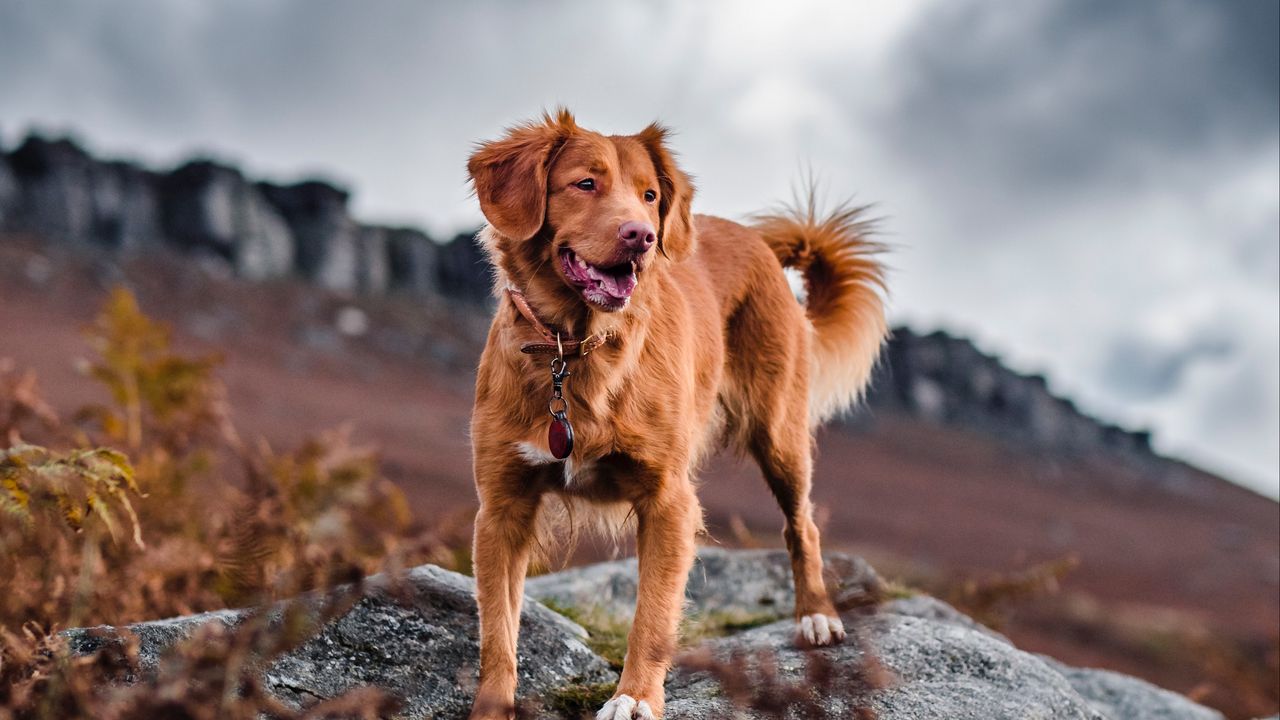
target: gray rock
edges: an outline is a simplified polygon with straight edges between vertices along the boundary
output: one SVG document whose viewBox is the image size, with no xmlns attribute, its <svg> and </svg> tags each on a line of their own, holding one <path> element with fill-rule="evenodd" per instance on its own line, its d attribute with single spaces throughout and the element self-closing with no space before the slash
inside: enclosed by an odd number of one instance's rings
<svg viewBox="0 0 1280 720">
<path fill-rule="evenodd" d="M 5 212 L 5 226 L 37 234 L 49 240 L 127 249 L 157 245 L 162 237 L 155 175 L 128 163 L 97 161 L 69 139 L 48 140 L 32 135 L 9 156 L 10 179 L 19 189 L 16 205 L 11 199 Z"/>
<path fill-rule="evenodd" d="M 144 672 L 155 671 L 163 655 L 176 644 L 190 637 L 199 629 L 212 623 L 218 623 L 227 628 L 233 628 L 242 623 L 248 613 L 241 610 L 222 610 L 180 617 L 146 622 L 123 628 L 136 634 L 139 642 L 139 664 Z M 120 630 L 111 626 L 97 626 L 99 627 L 70 629 L 61 633 L 67 640 L 72 652 L 78 654 L 90 654 L 102 648 L 105 644 L 119 640 Z"/>
<path fill-rule="evenodd" d="M 48 140 L 34 135 L 29 137 L 10 156 L 11 168 L 22 189 L 22 205 L 17 215 L 17 224 L 20 229 L 34 233 L 52 241 L 83 243 L 92 242 L 94 211 L 92 199 L 94 182 L 92 170 L 93 160 L 78 146 L 68 139 Z"/>
<path fill-rule="evenodd" d="M 96 180 L 93 197 L 95 220 L 94 234 L 96 242 L 115 248 L 133 250 L 159 246 L 164 242 L 160 206 L 157 189 L 158 177 L 129 163 L 111 162 L 98 165 L 95 169 Z"/>
<path fill-rule="evenodd" d="M 1139 679 L 1106 670 L 1069 667 L 1047 656 L 1038 656 L 1046 665 L 1063 675 L 1079 695 L 1085 698 L 1101 715 L 1119 720 L 1134 718 L 1142 720 L 1222 720 L 1221 714 L 1192 702 L 1180 695 L 1157 687 Z"/>
<path fill-rule="evenodd" d="M 437 268 L 439 285 L 442 293 L 450 297 L 469 301 L 478 304 L 488 302 L 492 295 L 492 271 L 488 260 L 475 237 L 475 233 L 460 233 L 439 248 Z"/>
<path fill-rule="evenodd" d="M 1223 720 L 1220 714 L 1177 695 L 1129 677 L 1104 671 L 1076 669 L 1020 650 L 952 609 L 942 610 L 932 604 L 894 602 L 869 619 L 848 623 L 864 641 L 816 650 L 796 650 L 791 641 L 794 631 L 791 622 L 780 622 L 708 643 L 710 650 L 722 661 L 736 654 L 750 663 L 763 656 L 771 659 L 779 682 L 807 688 L 806 668 L 813 654 L 825 658 L 838 673 L 832 687 L 816 691 L 814 695 L 829 718 L 850 718 L 857 707 L 871 707 L 882 720 Z M 695 720 L 730 717 L 765 718 L 766 714 L 735 709 L 725 698 L 719 685 L 708 673 L 677 667 L 667 682 L 667 717 L 673 720 Z M 888 687 L 872 692 L 846 684 L 840 674 L 864 663 L 864 648 L 869 648 L 890 676 Z"/>
<path fill-rule="evenodd" d="M 240 276 L 252 279 L 262 279 L 286 276 L 292 271 L 294 260 L 294 237 L 289 227 L 274 207 L 270 205 L 254 185 L 245 180 L 238 170 L 206 161 L 196 161 L 181 167 L 163 179 L 162 208 L 166 235 L 180 248 L 209 252 L 228 261 Z"/>
<path fill-rule="evenodd" d="M 1148 432 L 1127 430 L 1098 421 L 1080 412 L 1070 401 L 1052 395 L 1043 376 L 1018 374 L 1003 366 L 998 358 L 982 353 L 969 341 L 940 331 L 922 335 L 901 327 L 895 328 L 868 394 L 868 412 L 890 409 L 915 415 L 939 424 L 956 425 L 983 432 L 1039 450 L 1071 455 L 1088 456 L 1103 452 L 1142 464 L 1148 469 L 1172 472 L 1173 468 L 1157 468 Z"/>
<path fill-rule="evenodd" d="M 1034 657 L 1000 640 L 953 623 L 886 614 L 871 621 L 866 630 L 869 641 L 887 670 L 898 679 L 891 687 L 876 694 L 871 703 L 885 717 L 1011 720 L 1086 718 L 1104 718 L 1079 696 L 1064 678 Z"/>
<path fill-rule="evenodd" d="M 8 158 L 0 147 L 0 232 L 5 232 L 17 230 L 15 215 L 21 206 L 21 188 L 9 165 Z"/>
<path fill-rule="evenodd" d="M 469 710 L 478 662 L 477 626 L 472 579 L 428 565 L 413 569 L 407 576 L 408 598 L 389 592 L 381 579 L 371 579 L 369 593 L 344 615 L 328 623 L 317 636 L 272 663 L 262 674 L 267 688 L 290 705 L 301 707 L 363 685 L 377 685 L 403 698 L 405 718 L 462 718 Z M 527 603 L 521 618 L 518 697 L 531 698 L 570 684 L 616 681 L 608 665 L 585 646 L 585 630 L 537 603 Z M 247 611 L 227 611 L 128 626 L 139 638 L 143 668 L 152 670 L 163 653 L 207 622 L 220 622 L 232 627 L 246 621 Z M 92 652 L 118 632 L 110 627 L 68 630 L 64 634 L 75 652 Z"/>
<path fill-rule="evenodd" d="M 1210 720 L 1221 716 L 1182 697 L 1128 677 L 1102 671 L 1076 669 L 1018 650 L 1008 639 L 934 597 L 919 595 L 883 603 L 874 617 L 863 620 L 847 613 L 844 620 L 866 640 L 817 651 L 839 669 L 855 668 L 863 659 L 861 647 L 870 646 L 882 665 L 897 679 L 891 687 L 875 693 L 847 692 L 848 685 L 822 694 L 821 703 L 829 718 L 853 717 L 854 709 L 864 704 L 876 710 L 882 719 L 1012 720 L 1086 718 L 1092 720 Z M 794 600 L 787 553 L 775 550 L 730 551 L 702 547 L 686 591 L 690 615 L 728 613 L 754 619 L 790 616 Z M 528 579 L 525 592 L 556 607 L 570 608 L 593 622 L 629 621 L 636 598 L 636 560 L 627 558 Z M 707 647 L 723 660 L 736 653 L 748 658 L 762 653 L 772 658 L 782 683 L 805 684 L 806 652 L 794 648 L 794 624 L 788 619 L 707 643 Z M 667 717 L 673 720 L 769 717 L 762 713 L 739 712 L 726 700 L 718 683 L 705 673 L 676 669 L 667 683 Z M 858 606 L 880 592 L 881 583 L 872 568 L 859 558 L 833 553 L 824 556 L 828 581 L 842 607 Z"/>
<path fill-rule="evenodd" d="M 728 550 L 712 547 L 701 547 L 686 584 L 687 608 L 694 614 L 725 613 L 752 620 L 788 617 L 794 612 L 794 590 L 788 553 L 781 550 Z M 634 611 L 636 596 L 637 561 L 631 558 L 572 569 L 527 579 L 526 593 L 537 600 L 562 607 L 573 608 L 588 615 L 628 621 Z M 847 607 L 865 603 L 868 598 L 880 592 L 881 582 L 874 570 L 862 559 L 838 553 L 824 554 L 825 575 L 838 606 Z"/>
<path fill-rule="evenodd" d="M 349 193 L 321 181 L 306 181 L 287 186 L 259 183 L 259 187 L 269 201 L 284 217 L 296 238 L 295 266 L 302 275 L 328 289 L 352 292 L 359 288 L 360 254 L 360 230 L 348 212 Z"/>
<path fill-rule="evenodd" d="M 431 296 L 441 292 L 438 265 L 440 247 L 425 234 L 417 230 L 405 228 L 387 229 L 390 284 L 392 289 L 418 296 Z"/>
<path fill-rule="evenodd" d="M 390 281 L 389 230 L 383 227 L 358 225 L 357 248 L 357 287 L 362 294 L 371 295 L 382 295 L 389 289 Z"/>
<path fill-rule="evenodd" d="M 851 718 L 856 707 L 874 708 L 882 719 L 941 720 L 1104 720 L 1070 686 L 1064 678 L 1033 657 L 1001 641 L 951 623 L 883 613 L 858 625 L 857 630 L 892 677 L 890 687 L 872 692 L 845 692 L 838 677 L 832 688 L 812 688 L 828 718 Z M 725 660 L 734 652 L 749 658 L 754 654 L 772 658 L 780 682 L 808 687 L 805 670 L 814 655 L 824 657 L 837 672 L 859 667 L 865 660 L 860 643 L 847 642 L 834 647 L 808 651 L 796 649 L 792 640 L 794 630 L 790 622 L 781 622 L 708 644 L 714 654 Z M 718 684 L 706 673 L 676 669 L 667 683 L 669 719 L 732 717 L 731 705 L 722 697 Z M 740 718 L 762 718 L 768 715 L 745 711 Z"/>
<path fill-rule="evenodd" d="M 956 625 L 983 634 L 1007 644 L 1013 645 L 1005 636 L 979 623 L 943 601 L 926 595 L 917 595 L 907 598 L 899 598 L 886 603 L 881 607 L 881 612 Z"/>
</svg>

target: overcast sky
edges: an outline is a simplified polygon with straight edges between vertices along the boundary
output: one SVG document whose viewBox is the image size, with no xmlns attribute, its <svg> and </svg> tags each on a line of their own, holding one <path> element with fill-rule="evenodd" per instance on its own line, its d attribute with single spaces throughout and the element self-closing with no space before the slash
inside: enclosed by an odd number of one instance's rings
<svg viewBox="0 0 1280 720">
<path fill-rule="evenodd" d="M 832 195 L 877 203 L 893 246 L 892 311 L 895 321 L 964 333 L 1020 370 L 1046 372 L 1052 387 L 1093 413 L 1133 426 L 1153 427 L 1157 449 L 1192 460 L 1273 496 L 1280 495 L 1280 82 L 1276 1 L 1107 0 L 863 2 L 468 2 L 280 0 L 0 0 L 0 137 L 10 148 L 28 128 L 72 132 L 97 153 L 131 156 L 162 166 L 195 152 L 210 153 L 280 180 L 317 173 L 351 187 L 357 216 L 368 221 L 413 222 L 441 234 L 475 226 L 480 217 L 464 181 L 470 144 L 556 103 L 569 105 L 586 127 L 628 133 L 657 118 L 679 131 L 673 142 L 699 186 L 698 210 L 737 218 L 785 198 L 802 170 L 811 167 Z"/>
</svg>

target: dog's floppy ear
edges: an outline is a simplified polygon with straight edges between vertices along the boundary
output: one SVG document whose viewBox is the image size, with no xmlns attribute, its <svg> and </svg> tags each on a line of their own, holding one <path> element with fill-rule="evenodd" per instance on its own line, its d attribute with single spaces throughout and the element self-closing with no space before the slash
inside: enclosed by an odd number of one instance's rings
<svg viewBox="0 0 1280 720">
<path fill-rule="evenodd" d="M 548 173 L 555 154 L 576 127 L 572 114 L 561 108 L 555 116 L 545 114 L 540 122 L 531 122 L 508 129 L 505 137 L 479 145 L 469 158 L 468 169 L 482 212 L 491 225 L 502 235 L 518 240 L 532 238 L 543 225 L 546 209 Z"/>
<path fill-rule="evenodd" d="M 660 219 L 658 238 L 659 249 L 672 260 L 677 262 L 689 256 L 696 246 L 696 232 L 692 218 L 691 209 L 694 187 L 689 177 L 679 168 L 666 144 L 669 130 L 654 122 L 636 136 L 648 151 L 657 172 L 660 189 L 659 213 Z"/>
</svg>

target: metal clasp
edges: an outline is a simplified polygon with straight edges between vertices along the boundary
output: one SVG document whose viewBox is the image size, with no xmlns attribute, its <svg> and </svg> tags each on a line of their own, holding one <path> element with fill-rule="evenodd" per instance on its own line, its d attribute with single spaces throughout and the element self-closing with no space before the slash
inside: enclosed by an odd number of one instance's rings
<svg viewBox="0 0 1280 720">
<path fill-rule="evenodd" d="M 552 358 L 550 366 L 553 389 L 552 397 L 549 403 L 549 411 L 552 416 L 559 418 L 564 416 L 567 412 L 569 405 L 567 401 L 563 396 L 563 385 L 565 380 L 571 373 L 568 368 L 568 364 L 562 353 L 558 357 Z M 557 333 L 557 340 L 559 345 L 559 337 Z"/>
</svg>

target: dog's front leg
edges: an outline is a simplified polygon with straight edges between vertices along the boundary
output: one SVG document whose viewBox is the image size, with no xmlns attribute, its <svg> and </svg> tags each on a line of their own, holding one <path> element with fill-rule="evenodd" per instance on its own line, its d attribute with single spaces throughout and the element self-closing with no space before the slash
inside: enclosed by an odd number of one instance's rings
<svg viewBox="0 0 1280 720">
<path fill-rule="evenodd" d="M 637 551 L 639 567 L 637 603 L 622 674 L 615 696 L 597 713 L 597 720 L 624 720 L 661 718 L 664 706 L 664 680 L 676 645 L 678 626 L 683 606 L 685 585 L 695 552 L 695 536 L 702 526 L 701 510 L 692 486 L 684 473 L 668 478 L 656 492 L 635 504 L 638 521 Z"/>
<path fill-rule="evenodd" d="M 481 497 L 481 505 L 476 517 L 473 553 L 473 561 L 480 629 L 480 678 L 470 717 L 474 720 L 510 720 L 515 717 L 517 645 L 523 590 L 540 497 L 528 492 L 511 493 L 507 487 L 494 488 L 481 481 L 478 485 Z M 510 476 L 491 478 L 496 482 L 507 482 Z"/>
</svg>

